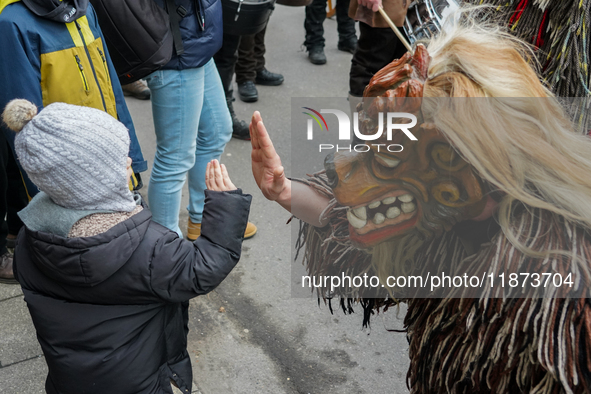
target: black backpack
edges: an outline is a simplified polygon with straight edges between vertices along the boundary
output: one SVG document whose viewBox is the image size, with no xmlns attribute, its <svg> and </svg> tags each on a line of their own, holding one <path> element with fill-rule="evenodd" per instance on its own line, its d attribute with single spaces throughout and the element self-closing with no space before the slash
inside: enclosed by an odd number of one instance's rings
<svg viewBox="0 0 591 394">
<path fill-rule="evenodd" d="M 170 18 L 167 11 L 158 6 L 153 0 L 90 0 L 95 9 L 101 29 L 105 38 L 106 44 L 121 84 L 128 84 L 136 81 L 159 69 L 169 62 L 175 47 L 178 55 L 182 53 L 182 42 L 178 25 L 179 20 L 184 16 L 181 10 L 177 9 Z M 167 5 L 174 5 L 173 0 L 168 0 Z"/>
</svg>

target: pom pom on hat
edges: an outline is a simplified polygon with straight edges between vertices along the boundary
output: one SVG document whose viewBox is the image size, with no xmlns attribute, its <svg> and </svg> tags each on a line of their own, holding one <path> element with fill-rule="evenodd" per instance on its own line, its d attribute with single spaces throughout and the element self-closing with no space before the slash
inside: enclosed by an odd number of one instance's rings
<svg viewBox="0 0 591 394">
<path fill-rule="evenodd" d="M 21 131 L 25 126 L 37 113 L 37 107 L 29 101 L 24 99 L 14 99 L 7 104 L 2 115 L 2 119 L 9 128 L 17 133 Z"/>
</svg>

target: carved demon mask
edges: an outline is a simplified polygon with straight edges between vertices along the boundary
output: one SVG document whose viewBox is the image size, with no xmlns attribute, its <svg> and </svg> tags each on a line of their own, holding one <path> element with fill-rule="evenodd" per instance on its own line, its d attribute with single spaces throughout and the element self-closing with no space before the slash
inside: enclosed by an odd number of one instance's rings
<svg viewBox="0 0 591 394">
<path fill-rule="evenodd" d="M 423 106 L 423 89 L 427 76 L 430 57 L 425 47 L 418 44 L 414 55 L 408 54 L 378 72 L 371 80 L 364 93 L 364 100 L 357 108 L 359 115 L 359 130 L 361 134 L 375 135 L 386 112 L 409 113 L 417 117 L 416 126 L 408 129 L 417 140 L 413 141 L 401 130 L 393 131 L 390 140 L 386 140 L 386 133 L 376 140 L 366 144 L 371 147 L 367 152 L 337 153 L 326 158 L 325 164 L 327 175 L 335 196 L 340 204 L 349 207 L 347 215 L 351 241 L 365 249 L 415 231 L 423 240 L 450 230 L 453 224 L 479 216 L 485 205 L 485 184 L 475 172 L 472 166 L 461 157 L 430 119 L 426 118 Z M 403 149 L 387 149 L 393 144 L 402 145 Z"/>
</svg>

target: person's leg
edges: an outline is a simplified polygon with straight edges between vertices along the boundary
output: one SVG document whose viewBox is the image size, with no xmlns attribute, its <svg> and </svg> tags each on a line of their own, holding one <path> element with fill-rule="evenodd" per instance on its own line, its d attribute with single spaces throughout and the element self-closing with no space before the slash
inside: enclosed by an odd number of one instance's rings
<svg viewBox="0 0 591 394">
<path fill-rule="evenodd" d="M 406 49 L 392 30 L 388 28 L 374 28 L 360 21 L 359 23 L 360 34 L 357 49 L 353 56 L 350 74 L 350 94 L 354 96 L 362 96 L 365 88 L 375 73 L 395 59 L 402 57 L 406 53 Z"/>
<path fill-rule="evenodd" d="M 257 84 L 269 86 L 277 86 L 282 84 L 284 80 L 283 74 L 273 73 L 265 68 L 265 57 L 266 49 L 264 39 L 265 41 L 266 25 L 263 30 L 254 35 L 253 55 L 254 63 L 254 68 L 256 72 L 256 76 L 255 83 Z"/>
<path fill-rule="evenodd" d="M 339 42 L 357 41 L 357 33 L 355 30 L 355 20 L 349 16 L 349 4 L 350 0 L 337 0 L 336 10 L 337 18 L 337 30 L 339 34 Z"/>
<path fill-rule="evenodd" d="M 8 252 L 6 245 L 6 237 L 8 233 L 8 226 L 5 219 L 7 210 L 7 202 L 8 180 L 6 169 L 7 170 L 9 146 L 4 136 L 4 132 L 0 129 L 0 257 Z"/>
<path fill-rule="evenodd" d="M 195 157 L 198 127 L 203 104 L 204 88 L 204 67 L 182 70 L 158 70 L 146 78 L 152 94 L 152 107 L 157 143 L 156 152 L 148 192 L 149 205 L 152 212 L 153 220 L 176 232 L 183 237 L 178 224 L 181 203 L 182 191 L 187 173 L 195 165 Z M 218 72 L 214 67 L 209 74 L 214 74 L 219 86 L 219 95 L 221 99 L 222 107 L 227 113 L 226 103 Z"/>
<path fill-rule="evenodd" d="M 223 34 L 223 44 L 219 51 L 214 55 L 214 60 L 221 79 L 226 98 L 227 106 L 232 118 L 232 125 L 233 135 L 235 138 L 249 140 L 250 138 L 248 126 L 245 121 L 238 119 L 234 111 L 233 106 L 234 97 L 233 94 L 232 82 L 238 57 L 238 49 L 241 40 L 241 36 Z"/>
<path fill-rule="evenodd" d="M 238 48 L 240 44 L 241 38 L 240 36 L 225 34 L 223 36 L 223 44 L 219 51 L 214 56 L 216 67 L 219 73 L 226 97 L 229 101 L 233 100 L 232 80 L 234 75 L 236 63 L 238 58 Z"/>
<path fill-rule="evenodd" d="M 247 35 L 245 36 L 241 36 L 240 44 L 238 48 L 238 58 L 235 69 L 236 75 L 236 81 L 238 85 L 246 81 L 254 81 L 256 76 L 256 60 L 254 56 L 255 35 Z"/>
<path fill-rule="evenodd" d="M 5 137 L 4 132 L 0 129 L 0 283 L 11 284 L 17 284 L 18 282 L 14 279 L 13 268 L 13 256 L 8 250 L 6 246 L 6 237 L 8 233 L 8 227 L 5 218 L 7 206 L 8 181 L 6 171 L 9 147 Z"/>
<path fill-rule="evenodd" d="M 205 181 L 205 171 L 207 163 L 214 159 L 219 159 L 232 135 L 232 123 L 223 92 L 222 84 L 215 68 L 214 59 L 202 66 L 203 72 L 204 84 L 202 93 L 203 103 L 198 126 L 197 142 L 194 154 L 194 165 L 188 172 L 189 186 L 189 203 L 188 208 L 190 219 L 193 223 L 201 223 L 205 197 L 203 192 L 206 188 Z"/>
<path fill-rule="evenodd" d="M 305 7 L 305 18 L 304 25 L 306 33 L 304 44 L 308 50 L 315 47 L 323 48 L 324 46 L 325 40 L 323 36 L 324 31 L 323 27 L 323 23 L 326 18 L 326 10 L 327 0 L 313 0 L 311 4 Z"/>
<path fill-rule="evenodd" d="M 262 71 L 265 67 L 265 55 L 266 51 L 265 42 L 266 27 L 258 33 L 254 35 L 253 56 L 255 63 L 254 69 L 257 73 Z"/>
<path fill-rule="evenodd" d="M 254 35 L 247 35 L 242 36 L 238 50 L 238 59 L 236 65 L 236 81 L 238 88 L 239 98 L 245 102 L 256 102 L 258 99 L 258 91 L 254 83 L 256 76 L 255 66 L 256 62 L 253 56 L 254 42 Z"/>
<path fill-rule="evenodd" d="M 336 7 L 337 29 L 339 38 L 338 43 L 338 49 L 347 52 L 354 53 L 357 45 L 357 37 L 355 27 L 355 20 L 349 17 L 348 12 L 350 0 L 337 0 Z"/>
<path fill-rule="evenodd" d="M 21 210 L 28 204 L 28 199 L 22 178 L 15 159 L 10 149 L 7 149 L 7 160 L 6 171 L 8 190 L 11 192 L 6 194 L 6 221 L 8 226 L 7 245 L 10 248 L 14 248 L 15 239 L 23 224 L 17 214 Z M 7 148 L 9 146 L 5 144 Z M 2 214 L 0 210 L 0 215 Z"/>
</svg>

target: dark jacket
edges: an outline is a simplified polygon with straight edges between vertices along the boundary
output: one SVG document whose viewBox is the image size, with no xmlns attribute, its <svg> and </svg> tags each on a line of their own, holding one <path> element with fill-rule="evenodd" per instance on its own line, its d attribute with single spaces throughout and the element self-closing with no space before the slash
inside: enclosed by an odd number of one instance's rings
<svg viewBox="0 0 591 394">
<path fill-rule="evenodd" d="M 177 6 L 182 6 L 187 11 L 186 16 L 180 20 L 180 28 L 184 49 L 184 54 L 177 56 L 175 50 L 169 63 L 162 68 L 167 69 L 184 69 L 200 67 L 207 63 L 222 46 L 223 32 L 223 25 L 221 0 L 174 0 Z M 194 5 L 200 6 L 202 16 L 204 17 L 204 30 L 201 30 L 199 19 Z M 154 0 L 158 5 L 166 9 L 165 4 L 167 0 Z M 168 13 L 176 12 L 176 10 L 168 10 Z"/>
<path fill-rule="evenodd" d="M 240 192 L 206 192 L 201 235 L 194 243 L 178 238 L 177 234 L 152 221 L 150 211 L 146 209 L 97 236 L 82 238 L 66 238 L 25 228 L 19 233 L 14 260 L 14 273 L 21 285 L 49 370 L 46 385 L 47 393 L 101 393 L 171 393 L 170 379 L 174 380 L 183 392 L 191 392 L 192 372 L 187 350 L 188 314 L 188 300 L 212 290 L 226 277 L 239 260 L 243 235 L 247 222 L 251 197 Z"/>
</svg>

